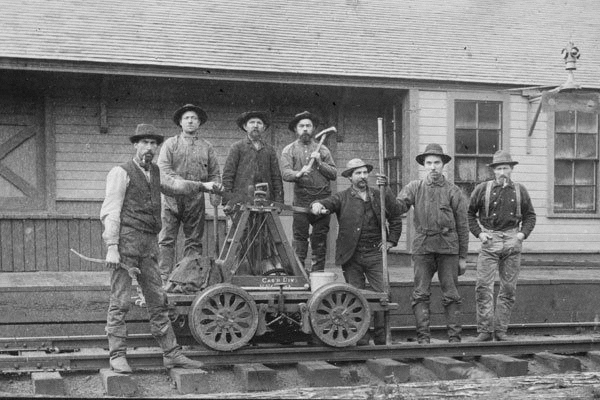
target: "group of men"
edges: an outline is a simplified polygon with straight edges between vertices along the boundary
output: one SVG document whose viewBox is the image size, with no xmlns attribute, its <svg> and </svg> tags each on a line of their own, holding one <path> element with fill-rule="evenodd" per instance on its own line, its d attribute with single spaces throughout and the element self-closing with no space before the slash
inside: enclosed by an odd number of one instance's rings
<svg viewBox="0 0 600 400">
<path fill-rule="evenodd" d="M 396 198 L 387 186 L 387 177 L 378 174 L 377 185 L 385 191 L 369 186 L 368 179 L 373 167 L 359 159 L 350 159 L 341 175 L 350 180 L 350 188 L 332 195 L 331 184 L 337 177 L 337 170 L 329 149 L 313 140 L 320 118 L 306 111 L 296 115 L 287 126 L 298 138 L 283 149 L 280 160 L 274 148 L 264 140 L 263 134 L 270 125 L 269 113 L 258 111 L 243 112 L 235 121 L 246 136 L 231 146 L 221 175 L 213 145 L 200 136 L 200 127 L 208 121 L 207 112 L 192 104 L 186 104 L 174 113 L 173 120 L 182 132 L 165 140 L 152 125 L 140 124 L 130 140 L 136 150 L 133 160 L 112 169 L 107 176 L 106 198 L 102 206 L 103 238 L 107 246 L 106 264 L 113 268 L 107 324 L 111 369 L 124 373 L 132 372 L 125 358 L 127 332 L 124 320 L 130 304 L 131 278 L 123 266 L 140 268 L 138 282 L 146 301 L 152 333 L 162 347 L 165 367 L 199 368 L 203 365 L 182 355 L 168 316 L 167 298 L 163 287 L 174 265 L 176 237 L 181 226 L 185 237 L 184 256 L 201 255 L 205 213 L 204 192 L 222 195 L 224 205 L 246 196 L 256 183 L 268 183 L 267 199 L 283 203 L 283 180 L 294 183 L 294 205 L 310 209 L 309 213 L 295 212 L 293 216 L 293 247 L 301 263 L 305 263 L 310 244 L 312 258 L 309 271 L 324 271 L 331 212 L 337 214 L 339 225 L 335 258 L 349 284 L 364 290 L 367 281 L 374 291 L 383 291 L 382 252 L 396 246 L 402 231 L 402 215 L 412 207 L 416 233 L 413 244 L 414 289 L 411 296 L 419 343 L 430 343 L 429 320 L 430 284 L 435 272 L 440 280 L 450 342 L 461 341 L 460 307 L 461 299 L 457 289 L 458 275 L 466 266 L 469 231 L 481 240 L 482 246 L 477 265 L 477 301 L 478 341 L 506 340 L 506 331 L 515 297 L 522 241 L 530 234 L 535 224 L 535 213 L 526 189 L 509 178 L 515 163 L 504 150 L 496 153 L 491 164 L 496 179 L 476 187 L 469 203 L 464 193 L 444 177 L 443 168 L 451 159 L 438 144 L 431 144 L 415 159 L 427 172 L 426 178 L 410 182 Z M 376 313 L 374 317 L 374 344 L 385 344 L 384 317 Z M 500 271 L 501 287 L 494 312 L 493 287 L 496 268 Z M 385 214 L 388 235 L 382 244 L 381 213 Z M 164 140 L 156 165 L 151 161 Z M 368 344 L 370 338 L 367 333 L 357 344 Z M 381 195 L 384 199 L 385 208 L 380 207 Z"/>
</svg>

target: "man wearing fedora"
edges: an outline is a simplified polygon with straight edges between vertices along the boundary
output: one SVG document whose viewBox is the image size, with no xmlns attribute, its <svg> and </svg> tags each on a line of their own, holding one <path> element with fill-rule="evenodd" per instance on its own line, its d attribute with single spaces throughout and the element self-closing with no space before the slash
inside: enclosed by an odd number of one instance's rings
<svg viewBox="0 0 600 400">
<path fill-rule="evenodd" d="M 473 340 L 480 342 L 495 340 L 502 341 L 507 340 L 507 330 L 511 314 L 516 298 L 516 289 L 520 266 L 522 243 L 533 231 L 536 221 L 536 215 L 529 195 L 524 186 L 513 181 L 511 177 L 514 165 L 518 164 L 507 151 L 499 150 L 493 156 L 492 162 L 488 165 L 493 171 L 495 179 L 478 184 L 472 193 L 468 210 L 468 219 L 470 232 L 482 242 L 477 264 L 476 301 L 478 336 Z M 494 282 L 497 269 L 500 279 L 500 288 L 494 309 Z"/>
<path fill-rule="evenodd" d="M 303 207 L 309 207 L 312 202 L 330 196 L 331 192 L 330 182 L 336 180 L 337 174 L 335 163 L 329 149 L 322 144 L 317 152 L 318 143 L 314 140 L 313 135 L 319 122 L 317 116 L 307 111 L 295 115 L 288 125 L 289 130 L 296 134 L 297 139 L 282 150 L 281 165 L 283 180 L 294 183 L 294 196 L 293 205 Z M 311 226 L 310 243 L 312 258 L 310 271 L 323 271 L 325 266 L 327 247 L 327 235 L 329 230 L 330 214 L 317 216 L 310 214 L 294 212 L 292 225 L 293 231 L 293 244 L 295 251 L 303 266 L 307 255 L 309 243 L 309 230 Z M 311 160 L 314 160 L 311 167 Z"/>
<path fill-rule="evenodd" d="M 397 198 L 397 202 L 402 213 L 406 213 L 412 205 L 414 209 L 413 218 L 416 233 L 413 241 L 412 256 L 414 272 L 414 286 L 411 298 L 411 302 L 416 321 L 418 343 L 424 344 L 430 343 L 430 287 L 433 276 L 437 272 L 442 292 L 442 303 L 444 307 L 448 338 L 451 343 L 461 341 L 460 305 L 462 301 L 457 288 L 459 271 L 465 269 L 468 247 L 467 199 L 460 188 L 447 180 L 443 174 L 444 166 L 453 159 L 444 152 L 439 144 L 432 143 L 426 146 L 425 151 L 416 157 L 416 161 L 425 168 L 427 174 L 423 179 L 412 181 L 403 188 Z"/>
<path fill-rule="evenodd" d="M 192 104 L 186 104 L 174 112 L 173 121 L 181 130 L 179 134 L 167 139 L 161 149 L 157 163 L 162 173 L 175 178 L 203 182 L 203 191 L 212 192 L 222 190 L 219 183 L 220 171 L 216 154 L 212 144 L 200 136 L 200 128 L 207 120 L 207 113 L 199 107 Z M 183 253 L 183 257 L 202 255 L 202 240 L 205 223 L 205 204 L 204 193 L 189 195 L 163 196 L 162 211 L 162 229 L 159 235 L 159 267 L 163 283 L 166 283 L 175 263 L 175 248 L 180 225 L 183 225 L 183 231 L 185 239 Z"/>
<path fill-rule="evenodd" d="M 349 179 L 352 186 L 341 192 L 336 193 L 329 197 L 313 202 L 310 208 L 313 214 L 320 215 L 327 211 L 331 213 L 336 213 L 339 225 L 335 257 L 337 265 L 341 265 L 346 282 L 359 289 L 365 289 L 367 280 L 374 291 L 383 292 L 383 272 L 381 247 L 385 246 L 386 250 L 396 246 L 402 232 L 402 222 L 400 210 L 395 201 L 393 193 L 388 188 L 385 192 L 385 210 L 381 210 L 379 189 L 369 187 L 368 178 L 373 166 L 359 159 L 352 159 L 347 163 L 346 168 L 341 175 Z M 374 316 L 374 344 L 379 345 L 385 345 L 384 317 L 383 312 L 376 312 Z M 386 243 L 382 243 L 381 226 L 381 212 L 385 212 L 388 225 L 388 233 Z M 369 345 L 370 335 L 368 331 L 365 336 L 359 340 L 358 345 Z"/>
<path fill-rule="evenodd" d="M 137 267 L 140 271 L 137 280 L 145 299 L 150 320 L 150 331 L 163 349 L 163 360 L 165 367 L 201 368 L 204 364 L 189 359 L 181 354 L 181 348 L 177 343 L 169 317 L 166 299 L 156 261 L 158 252 L 157 235 L 161 227 L 161 192 L 171 194 L 196 194 L 206 189 L 201 182 L 172 178 L 161 173 L 158 166 L 152 163 L 153 159 L 158 147 L 163 141 L 163 136 L 158 134 L 152 125 L 140 124 L 130 138 L 136 153 L 131 161 L 112 168 L 107 177 L 106 192 L 100 215 L 104 228 L 102 236 L 107 247 L 106 264 L 112 269 L 111 278 L 111 289 L 107 319 L 106 331 L 108 336 L 111 369 L 119 373 L 132 373 L 126 359 L 126 347 L 127 330 L 125 320 L 131 301 L 132 279 L 124 268 L 120 267 L 121 263 L 129 267 Z"/>
<path fill-rule="evenodd" d="M 230 148 L 223 171 L 223 202 L 226 204 L 237 198 L 247 198 L 250 189 L 253 193 L 255 183 L 269 183 L 267 199 L 282 203 L 284 198 L 283 189 L 283 183 L 277 155 L 274 147 L 264 141 L 263 134 L 270 124 L 270 120 L 266 112 L 258 111 L 249 111 L 239 115 L 236 122 L 239 128 L 245 133 L 246 137 L 234 143 Z"/>
</svg>

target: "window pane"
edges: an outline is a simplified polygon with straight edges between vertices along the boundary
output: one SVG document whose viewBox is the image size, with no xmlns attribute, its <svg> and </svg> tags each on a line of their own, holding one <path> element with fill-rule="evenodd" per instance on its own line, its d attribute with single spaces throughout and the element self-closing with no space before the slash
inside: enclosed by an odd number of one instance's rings
<svg viewBox="0 0 600 400">
<path fill-rule="evenodd" d="M 564 111 L 560 112 L 555 112 L 555 132 L 575 132 L 575 111 Z"/>
<path fill-rule="evenodd" d="M 554 164 L 554 180 L 557 185 L 573 185 L 573 163 L 570 161 L 559 161 L 557 160 Z"/>
<path fill-rule="evenodd" d="M 476 154 L 476 130 L 456 129 L 456 146 L 455 150 L 456 154 Z"/>
<path fill-rule="evenodd" d="M 572 202 L 572 187 L 568 186 L 566 187 L 555 187 L 554 194 L 554 209 L 559 210 L 568 210 L 573 209 Z"/>
<path fill-rule="evenodd" d="M 476 159 L 472 158 L 471 159 L 467 158 L 457 158 L 455 161 L 455 176 L 456 176 L 455 180 L 460 181 L 475 181 L 476 179 L 475 172 L 476 174 Z"/>
<path fill-rule="evenodd" d="M 493 154 L 499 149 L 498 144 L 499 143 L 500 131 L 496 130 L 479 130 L 479 149 L 478 154 Z"/>
<path fill-rule="evenodd" d="M 596 147 L 596 143 L 597 135 L 585 134 L 577 134 L 577 158 L 596 158 L 597 151 Z"/>
<path fill-rule="evenodd" d="M 494 176 L 492 171 L 490 167 L 488 167 L 488 164 L 492 162 L 492 158 L 479 158 L 478 161 L 477 176 L 477 180 L 480 182 L 492 179 Z"/>
<path fill-rule="evenodd" d="M 479 128 L 482 129 L 496 129 L 496 130 L 501 128 L 500 117 L 500 103 L 493 103 L 483 102 L 479 104 Z"/>
<path fill-rule="evenodd" d="M 595 176 L 595 162 L 575 162 L 575 185 L 593 185 L 595 180 L 594 178 Z"/>
<path fill-rule="evenodd" d="M 575 187 L 575 209 L 580 211 L 585 210 L 594 211 L 594 187 L 585 186 L 587 187 Z"/>
<path fill-rule="evenodd" d="M 574 142 L 574 134 L 560 134 L 556 133 L 555 152 L 555 156 L 558 158 L 573 158 L 575 153 L 574 148 L 575 143 Z"/>
<path fill-rule="evenodd" d="M 577 132 L 584 133 L 598 133 L 598 125 L 597 127 L 598 119 L 598 114 L 594 113 L 590 113 L 578 112 L 577 115 Z"/>
<path fill-rule="evenodd" d="M 455 102 L 455 124 L 456 128 L 469 128 L 473 129 L 476 128 L 476 102 Z"/>
</svg>

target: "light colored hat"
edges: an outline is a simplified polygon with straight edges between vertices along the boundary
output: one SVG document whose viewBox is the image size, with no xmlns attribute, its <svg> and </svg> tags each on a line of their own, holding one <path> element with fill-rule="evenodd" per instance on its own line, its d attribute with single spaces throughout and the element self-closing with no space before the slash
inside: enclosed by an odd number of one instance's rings
<svg viewBox="0 0 600 400">
<path fill-rule="evenodd" d="M 370 172 L 373 170 L 373 166 L 369 164 L 365 163 L 365 162 L 358 158 L 351 160 L 347 162 L 346 166 L 346 170 L 344 170 L 341 174 L 342 176 L 347 178 L 351 176 L 354 170 L 362 167 L 366 167 L 368 172 Z"/>
<path fill-rule="evenodd" d="M 444 153 L 442 147 L 436 143 L 432 143 L 427 145 L 423 153 L 416 156 L 416 160 L 420 165 L 424 165 L 424 160 L 426 156 L 431 155 L 440 156 L 442 159 L 442 163 L 446 164 L 452 160 L 452 157 Z"/>
<path fill-rule="evenodd" d="M 499 165 L 506 164 L 510 165 L 511 167 L 519 163 L 517 161 L 513 161 L 511 156 L 507 151 L 503 150 L 498 150 L 493 156 L 493 158 L 492 163 L 488 164 L 489 167 L 492 168 Z"/>
</svg>

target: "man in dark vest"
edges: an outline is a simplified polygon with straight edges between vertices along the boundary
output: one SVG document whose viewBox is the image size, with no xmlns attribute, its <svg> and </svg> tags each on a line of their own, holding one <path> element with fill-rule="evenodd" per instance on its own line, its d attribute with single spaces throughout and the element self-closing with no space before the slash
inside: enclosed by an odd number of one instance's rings
<svg viewBox="0 0 600 400">
<path fill-rule="evenodd" d="M 127 333 L 125 318 L 130 306 L 132 279 L 122 265 L 138 268 L 142 273 L 136 278 L 145 298 L 150 319 L 151 332 L 162 348 L 164 367 L 201 368 L 203 363 L 189 359 L 182 354 L 168 316 L 167 300 L 157 265 L 158 246 L 157 235 L 161 228 L 161 192 L 172 194 L 189 194 L 207 191 L 207 186 L 201 182 L 183 180 L 160 174 L 159 169 L 152 161 L 159 145 L 163 142 L 163 138 L 152 125 L 139 124 L 134 135 L 130 137 L 136 152 L 133 160 L 112 169 L 107 176 L 106 193 L 100 216 L 104 226 L 102 237 L 107 246 L 106 262 L 108 267 L 112 268 L 111 281 L 111 290 L 106 329 L 109 343 L 111 369 L 119 373 L 132 373 L 126 359 L 126 341 Z"/>
<path fill-rule="evenodd" d="M 513 166 L 519 163 L 512 160 L 511 155 L 502 149 L 493 154 L 493 160 L 488 166 L 493 170 L 495 179 L 478 185 L 472 193 L 468 210 L 468 220 L 470 232 L 482 242 L 477 264 L 476 303 L 478 336 L 474 340 L 480 342 L 495 340 L 504 341 L 508 339 L 506 335 L 511 314 L 516 298 L 516 289 L 520 266 L 522 243 L 531 233 L 536 223 L 536 215 L 529 195 L 524 186 L 513 181 L 511 177 Z M 494 285 L 496 270 L 500 273 L 500 287 L 494 309 Z"/>
</svg>

